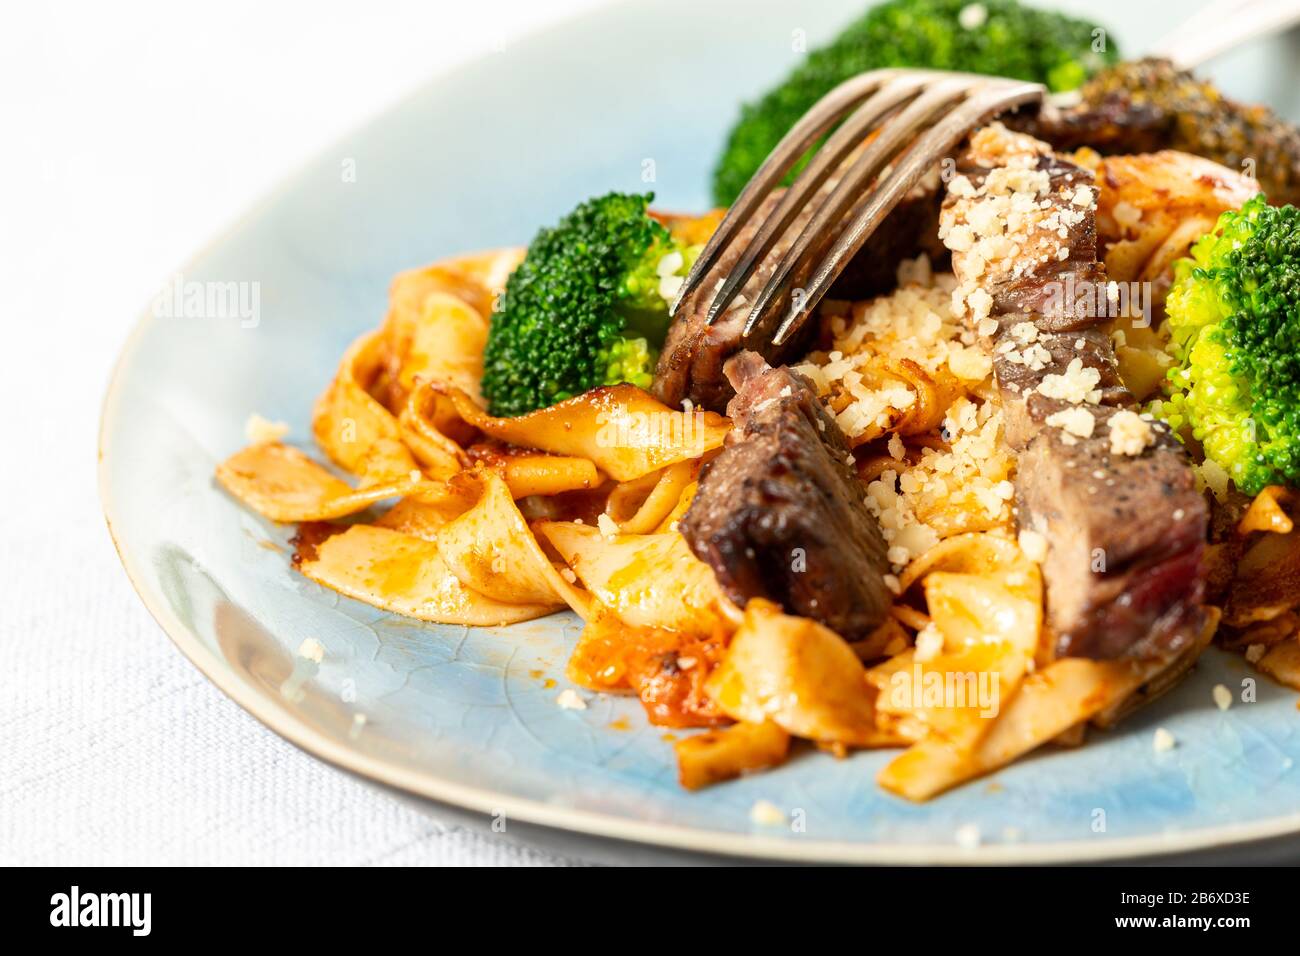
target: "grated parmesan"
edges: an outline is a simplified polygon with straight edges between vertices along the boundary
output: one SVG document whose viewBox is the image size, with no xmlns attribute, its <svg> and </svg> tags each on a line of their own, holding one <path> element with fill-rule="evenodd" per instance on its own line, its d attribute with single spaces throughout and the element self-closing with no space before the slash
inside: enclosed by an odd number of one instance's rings
<svg viewBox="0 0 1300 956">
<path fill-rule="evenodd" d="M 1126 409 L 1115 413 L 1109 421 L 1110 435 L 1110 450 L 1112 454 L 1133 456 L 1140 455 L 1145 448 L 1153 443 L 1155 437 L 1151 425 L 1134 412 Z"/>
<path fill-rule="evenodd" d="M 1045 536 L 1036 531 L 1029 529 L 1019 531 L 1018 538 L 1018 545 L 1027 558 L 1037 564 L 1042 564 L 1047 558 L 1049 545 Z"/>
<path fill-rule="evenodd" d="M 1071 435 L 1083 438 L 1089 438 L 1093 433 L 1096 421 L 1091 412 L 1082 407 L 1072 407 L 1049 415 L 1045 420 L 1047 425 L 1059 428 Z"/>
<path fill-rule="evenodd" d="M 1100 373 L 1096 368 L 1084 367 L 1081 359 L 1073 358 L 1063 374 L 1046 374 L 1036 390 L 1046 397 L 1059 399 L 1076 404 L 1085 403 L 1096 404 L 1100 403 L 1101 393 L 1097 387 L 1100 381 Z"/>
<path fill-rule="evenodd" d="M 290 433 L 290 427 L 287 423 L 269 420 L 254 411 L 247 419 L 244 428 L 245 438 L 251 444 L 264 444 L 282 441 Z"/>
</svg>

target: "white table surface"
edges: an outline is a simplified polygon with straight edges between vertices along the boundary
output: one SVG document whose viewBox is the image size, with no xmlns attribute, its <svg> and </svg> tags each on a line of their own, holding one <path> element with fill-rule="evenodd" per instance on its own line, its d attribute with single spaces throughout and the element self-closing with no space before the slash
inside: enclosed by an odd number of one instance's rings
<svg viewBox="0 0 1300 956">
<path fill-rule="evenodd" d="M 512 824 L 507 834 L 493 834 L 476 816 L 393 793 L 327 766 L 279 739 L 221 694 L 174 648 L 133 592 L 118 562 L 102 518 L 95 482 L 99 407 L 114 359 L 137 315 L 165 277 L 303 161 L 438 72 L 491 51 L 508 53 L 511 39 L 604 0 L 281 0 L 65 1 L 59 4 L 10 3 L 0 33 L 0 309 L 6 341 L 0 381 L 0 864 L 563 864 L 579 862 L 677 862 L 672 854 Z"/>
<path fill-rule="evenodd" d="M 223 696 L 175 649 L 138 600 L 118 563 L 101 515 L 96 488 L 96 437 L 100 403 L 116 353 L 157 282 L 301 162 L 439 70 L 510 43 L 510 38 L 594 4 L 592 0 L 437 0 L 273 3 L 225 0 L 190 4 L 162 2 L 19 4 L 7 6 L 0 44 L 0 309 L 7 336 L 1 383 L 0 502 L 0 862 L 14 864 L 558 864 L 587 860 L 647 859 L 648 851 L 540 832 L 491 834 L 475 817 L 396 795 L 327 766 L 281 740 Z"/>
</svg>

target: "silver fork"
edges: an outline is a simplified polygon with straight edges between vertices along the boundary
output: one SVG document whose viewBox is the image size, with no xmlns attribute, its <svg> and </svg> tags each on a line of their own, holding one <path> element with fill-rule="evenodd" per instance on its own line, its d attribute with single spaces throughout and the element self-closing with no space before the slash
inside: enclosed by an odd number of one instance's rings
<svg viewBox="0 0 1300 956">
<path fill-rule="evenodd" d="M 673 314 L 702 281 L 784 175 L 818 138 L 843 120 L 776 205 L 718 289 L 705 318 L 710 325 L 726 310 L 798 213 L 812 202 L 820 202 L 754 301 L 741 335 L 746 339 L 760 326 L 765 329 L 782 309 L 785 313 L 771 340 L 777 346 L 795 333 L 848 263 L 904 196 L 972 131 L 998 113 L 1030 103 L 1041 102 L 1047 91 L 1042 85 L 1003 78 L 917 69 L 886 69 L 865 73 L 846 81 L 824 96 L 781 140 L 732 205 L 690 271 L 670 309 Z M 876 134 L 843 173 L 833 189 L 821 188 L 875 128 Z M 816 261 L 809 284 L 802 291 L 793 288 L 796 279 L 806 275 Z M 835 239 L 820 261 L 816 258 L 831 235 Z"/>
</svg>

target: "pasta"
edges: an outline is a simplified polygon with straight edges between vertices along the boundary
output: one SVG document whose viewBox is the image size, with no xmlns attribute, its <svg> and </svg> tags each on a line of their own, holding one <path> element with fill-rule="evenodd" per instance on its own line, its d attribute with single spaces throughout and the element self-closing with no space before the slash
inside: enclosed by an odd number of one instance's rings
<svg viewBox="0 0 1300 956">
<path fill-rule="evenodd" d="M 954 281 L 919 259 L 900 270 L 900 290 L 867 303 L 827 307 L 827 332 L 834 346 L 800 364 L 848 437 L 867 503 L 887 541 L 896 597 L 888 620 L 851 644 L 826 627 L 759 598 L 735 606 L 677 530 L 709 462 L 723 447 L 732 423 L 716 413 L 669 408 L 632 384 L 600 388 L 515 418 L 489 416 L 478 388 L 492 304 L 522 252 L 503 249 L 403 273 L 394 281 L 383 326 L 353 342 L 314 408 L 311 433 L 340 476 L 293 446 L 265 441 L 238 452 L 217 467 L 217 479 L 236 499 L 272 521 L 302 523 L 295 563 L 307 579 L 377 607 L 425 621 L 476 626 L 509 625 L 569 608 L 586 622 L 566 668 L 569 679 L 593 692 L 636 694 L 653 724 L 704 731 L 674 743 L 681 784 L 691 790 L 784 763 L 796 737 L 841 754 L 854 748 L 904 748 L 879 772 L 879 785 L 908 799 L 925 800 L 1050 742 L 1079 742 L 1089 722 L 1107 723 L 1161 676 L 1139 665 L 1054 658 L 1044 631 L 1042 574 L 1011 533 L 1014 457 L 1006 450 L 989 358 L 951 310 Z M 1285 489 L 1266 489 L 1242 513 L 1234 541 L 1220 544 L 1227 620 L 1243 630 L 1264 671 L 1300 687 L 1300 551 Z M 1142 248 L 1145 263 L 1160 262 L 1162 244 L 1150 239 Z M 1161 242 L 1182 241 L 1172 225 Z"/>
<path fill-rule="evenodd" d="M 494 418 L 488 415 L 463 391 L 431 382 L 431 388 L 446 396 L 462 420 L 491 438 L 552 453 L 586 458 L 617 482 L 635 480 L 670 465 L 696 458 L 721 446 L 729 427 L 727 420 L 712 412 L 685 413 L 669 409 L 642 390 L 628 384 L 602 388 L 516 418 Z"/>
</svg>

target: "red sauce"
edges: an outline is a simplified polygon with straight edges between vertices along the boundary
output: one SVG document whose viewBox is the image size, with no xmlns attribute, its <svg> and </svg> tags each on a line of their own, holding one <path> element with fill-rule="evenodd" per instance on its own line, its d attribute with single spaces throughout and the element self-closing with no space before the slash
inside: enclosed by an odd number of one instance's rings
<svg viewBox="0 0 1300 956">
<path fill-rule="evenodd" d="M 704 682 L 720 661 L 726 648 L 725 633 L 708 640 L 662 629 L 629 627 L 611 617 L 589 623 L 569 663 L 570 673 L 574 680 L 594 689 L 605 691 L 631 690 L 639 697 L 652 724 L 674 728 L 719 726 L 730 722 L 704 692 Z"/>
</svg>

